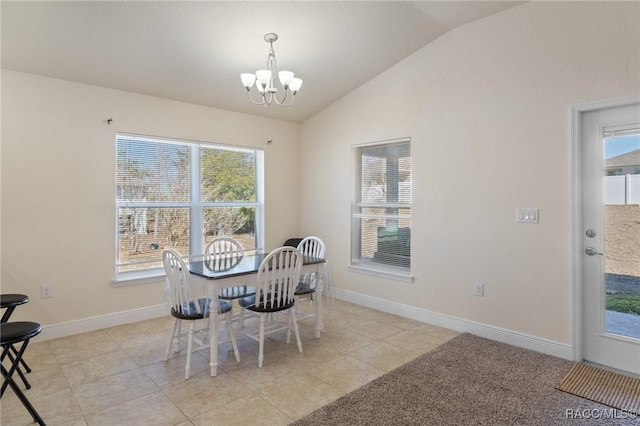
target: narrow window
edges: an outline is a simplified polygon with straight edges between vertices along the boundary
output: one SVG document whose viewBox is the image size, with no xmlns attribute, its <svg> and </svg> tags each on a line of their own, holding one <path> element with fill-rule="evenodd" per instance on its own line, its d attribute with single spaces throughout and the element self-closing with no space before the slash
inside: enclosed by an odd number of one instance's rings
<svg viewBox="0 0 640 426">
<path fill-rule="evenodd" d="M 356 172 L 355 199 L 352 211 L 352 248 L 351 265 L 358 268 L 405 276 L 410 276 L 411 258 L 411 146 L 409 138 L 393 141 L 355 146 Z"/>
</svg>

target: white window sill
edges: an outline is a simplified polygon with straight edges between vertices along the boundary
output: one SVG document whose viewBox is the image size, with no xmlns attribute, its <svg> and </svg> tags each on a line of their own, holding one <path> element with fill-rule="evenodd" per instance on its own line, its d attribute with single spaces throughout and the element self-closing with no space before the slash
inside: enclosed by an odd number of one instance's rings
<svg viewBox="0 0 640 426">
<path fill-rule="evenodd" d="M 164 270 L 161 268 L 154 269 L 137 272 L 129 272 L 121 274 L 112 281 L 112 287 L 122 287 L 145 284 L 164 282 L 165 274 Z"/>
<path fill-rule="evenodd" d="M 411 274 L 410 271 L 405 268 L 401 268 L 390 266 L 386 266 L 370 263 L 364 264 L 356 264 L 348 265 L 347 268 L 350 271 L 394 280 L 404 282 L 412 283 L 414 278 Z"/>
</svg>

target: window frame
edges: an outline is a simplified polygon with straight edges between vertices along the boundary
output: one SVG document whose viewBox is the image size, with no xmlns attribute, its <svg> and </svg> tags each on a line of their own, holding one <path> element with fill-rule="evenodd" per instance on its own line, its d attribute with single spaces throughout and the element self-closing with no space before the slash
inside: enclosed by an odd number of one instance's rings
<svg viewBox="0 0 640 426">
<path fill-rule="evenodd" d="M 362 165 L 363 149 L 375 147 L 387 147 L 395 145 L 408 144 L 411 150 L 411 137 L 405 137 L 394 139 L 352 145 L 353 165 L 354 174 L 353 179 L 354 188 L 353 192 L 351 214 L 351 225 L 350 258 L 347 270 L 405 282 L 413 282 L 411 255 L 409 255 L 409 265 L 405 266 L 380 262 L 362 256 L 362 224 L 361 219 L 365 217 L 392 218 L 409 221 L 409 245 L 411 253 L 411 236 L 413 226 L 411 222 L 411 212 L 413 204 L 413 199 L 411 194 L 409 203 L 403 203 L 399 201 L 389 202 L 362 202 Z M 366 208 L 402 209 L 406 212 L 389 215 L 388 213 L 371 215 L 363 212 Z M 411 164 L 411 178 L 409 182 L 409 188 L 412 193 L 412 176 L 413 164 Z"/>
<path fill-rule="evenodd" d="M 183 256 L 188 259 L 200 257 L 203 253 L 205 236 L 204 227 L 204 209 L 214 207 L 250 207 L 255 209 L 255 251 L 260 250 L 264 242 L 264 193 L 264 150 L 259 148 L 179 139 L 167 137 L 147 136 L 143 135 L 118 132 L 115 140 L 117 157 L 117 148 L 118 140 L 123 138 L 148 142 L 163 143 L 181 145 L 189 147 L 190 155 L 190 202 L 150 202 L 118 201 L 117 188 L 117 165 L 116 163 L 115 225 L 115 278 L 112 283 L 116 286 L 124 285 L 132 281 L 145 282 L 149 279 L 164 275 L 162 266 L 129 271 L 119 271 L 122 264 L 119 259 L 120 239 L 120 222 L 119 211 L 123 208 L 171 208 L 186 207 L 190 209 L 189 218 L 190 223 L 189 232 L 189 256 Z M 255 194 L 256 200 L 252 202 L 224 201 L 201 201 L 201 177 L 200 156 L 202 148 L 255 153 Z M 160 256 L 163 251 L 159 250 Z"/>
</svg>

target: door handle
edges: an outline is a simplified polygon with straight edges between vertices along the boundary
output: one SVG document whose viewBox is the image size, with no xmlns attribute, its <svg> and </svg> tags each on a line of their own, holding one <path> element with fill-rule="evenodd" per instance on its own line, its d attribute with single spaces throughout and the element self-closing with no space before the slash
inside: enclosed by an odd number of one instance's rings
<svg viewBox="0 0 640 426">
<path fill-rule="evenodd" d="M 603 255 L 603 253 L 597 251 L 595 248 L 591 247 L 587 247 L 585 250 L 585 253 L 590 256 L 599 255 Z"/>
</svg>

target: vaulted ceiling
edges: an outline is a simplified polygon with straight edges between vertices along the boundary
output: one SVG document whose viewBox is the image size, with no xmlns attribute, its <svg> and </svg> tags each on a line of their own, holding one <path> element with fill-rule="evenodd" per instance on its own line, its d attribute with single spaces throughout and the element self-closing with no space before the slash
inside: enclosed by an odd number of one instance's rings
<svg viewBox="0 0 640 426">
<path fill-rule="evenodd" d="M 523 2 L 497 1 L 297 1 L 292 2 L 198 1 L 42 1 L 1 1 L 1 50 L 2 68 L 263 116 L 299 122 L 319 111 L 451 29 L 518 5 Z M 305 81 L 294 103 L 289 108 L 256 106 L 249 101 L 238 74 L 264 68 L 269 46 L 262 38 L 268 32 L 278 33 L 279 38 L 274 45 L 279 70 L 290 70 Z"/>
</svg>

